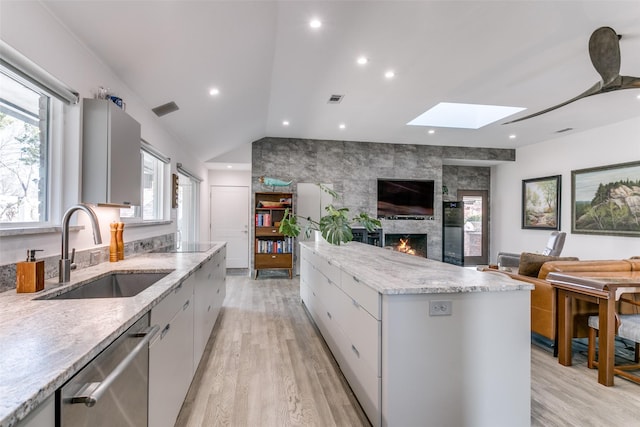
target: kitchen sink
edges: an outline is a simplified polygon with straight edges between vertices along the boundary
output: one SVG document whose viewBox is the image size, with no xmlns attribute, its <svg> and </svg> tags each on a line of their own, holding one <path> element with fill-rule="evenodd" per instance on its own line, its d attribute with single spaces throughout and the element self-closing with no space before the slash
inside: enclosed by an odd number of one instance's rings
<svg viewBox="0 0 640 427">
<path fill-rule="evenodd" d="M 39 299 L 55 300 L 68 299 L 110 298 L 132 297 L 143 291 L 170 273 L 168 272 L 147 272 L 143 273 L 113 273 L 95 279 L 71 290 L 55 296 L 45 296 Z"/>
</svg>

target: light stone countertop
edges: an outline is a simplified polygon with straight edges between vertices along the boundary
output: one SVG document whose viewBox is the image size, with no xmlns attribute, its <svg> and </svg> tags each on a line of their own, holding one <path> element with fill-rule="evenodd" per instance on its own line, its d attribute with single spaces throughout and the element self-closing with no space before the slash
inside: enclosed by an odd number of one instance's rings
<svg viewBox="0 0 640 427">
<path fill-rule="evenodd" d="M 71 273 L 71 282 L 62 286 L 57 285 L 57 278 L 46 281 L 45 290 L 37 293 L 19 294 L 12 290 L 0 294 L 0 427 L 11 427 L 50 396 L 79 370 L 188 277 L 226 245 L 224 242 L 214 242 L 208 252 L 143 254 L 115 263 L 107 262 Z M 125 271 L 164 272 L 174 270 L 150 287 L 133 297 L 66 300 L 36 300 L 44 295 L 59 294 L 64 290 L 78 286 L 100 275 L 110 272 Z"/>
<path fill-rule="evenodd" d="M 312 242 L 301 242 L 300 245 L 310 250 L 382 294 L 393 295 L 408 294 L 483 292 L 534 290 L 534 286 L 526 282 L 514 280 L 500 273 L 482 272 L 445 263 L 356 242 L 351 242 L 337 246 L 321 240 Z"/>
</svg>

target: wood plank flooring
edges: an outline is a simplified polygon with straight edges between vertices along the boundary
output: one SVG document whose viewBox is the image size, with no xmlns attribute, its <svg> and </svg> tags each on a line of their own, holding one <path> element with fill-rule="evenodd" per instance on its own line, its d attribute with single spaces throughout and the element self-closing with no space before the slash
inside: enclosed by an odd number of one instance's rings
<svg viewBox="0 0 640 427">
<path fill-rule="evenodd" d="M 176 424 L 180 427 L 221 426 L 369 426 L 367 420 L 325 344 L 300 303 L 298 279 L 265 279 L 253 280 L 248 276 L 227 276 L 227 297 Z M 532 426 L 595 426 L 640 427 L 640 387 L 616 376 L 615 387 L 604 387 L 597 383 L 597 371 L 586 368 L 586 358 L 578 352 L 574 355 L 574 367 L 562 367 L 550 353 L 532 344 Z"/>
</svg>

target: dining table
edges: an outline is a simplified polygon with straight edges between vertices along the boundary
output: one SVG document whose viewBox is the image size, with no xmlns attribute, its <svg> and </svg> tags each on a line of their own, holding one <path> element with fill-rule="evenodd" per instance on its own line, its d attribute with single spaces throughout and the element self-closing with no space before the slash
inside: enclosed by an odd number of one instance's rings
<svg viewBox="0 0 640 427">
<path fill-rule="evenodd" d="M 556 312 L 558 317 L 557 322 L 556 345 L 559 363 L 565 366 L 572 366 L 572 336 L 571 307 L 573 298 L 592 302 L 598 305 L 599 327 L 598 352 L 598 382 L 606 386 L 614 386 L 615 345 L 617 305 L 624 294 L 640 294 L 640 271 L 608 272 L 601 272 L 577 272 L 567 273 L 555 272 L 549 273 L 547 278 L 556 292 Z"/>
</svg>

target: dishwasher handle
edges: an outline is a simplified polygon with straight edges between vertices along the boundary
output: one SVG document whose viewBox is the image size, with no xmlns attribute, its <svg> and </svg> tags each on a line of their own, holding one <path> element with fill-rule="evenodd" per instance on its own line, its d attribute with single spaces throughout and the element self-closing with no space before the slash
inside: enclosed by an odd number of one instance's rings
<svg viewBox="0 0 640 427">
<path fill-rule="evenodd" d="M 135 358 L 149 343 L 157 334 L 160 329 L 158 325 L 154 325 L 146 330 L 139 334 L 134 334 L 134 337 L 145 336 L 105 379 L 100 382 L 89 383 L 84 385 L 77 393 L 68 400 L 70 404 L 84 403 L 88 407 L 93 407 L 111 385 L 122 373 Z"/>
</svg>

